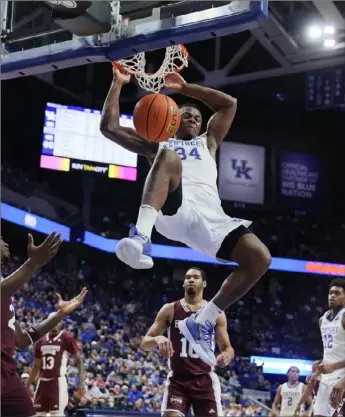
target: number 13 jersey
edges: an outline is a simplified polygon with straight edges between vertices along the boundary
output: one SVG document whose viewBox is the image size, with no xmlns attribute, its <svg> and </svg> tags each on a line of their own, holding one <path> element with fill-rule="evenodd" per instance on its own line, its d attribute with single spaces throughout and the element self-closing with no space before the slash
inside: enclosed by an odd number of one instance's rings
<svg viewBox="0 0 345 417">
<path fill-rule="evenodd" d="M 342 319 L 345 313 L 345 308 L 342 308 L 332 320 L 330 318 L 330 311 L 327 311 L 324 315 L 321 320 L 321 326 L 320 326 L 324 349 L 323 361 L 326 363 L 334 363 L 339 362 L 345 360 L 345 330 L 342 324 Z M 337 370 L 330 374 L 322 374 L 322 381 L 330 377 L 340 377 L 345 375 L 345 367 Z"/>
<path fill-rule="evenodd" d="M 63 330 L 58 333 L 57 335 L 51 336 L 47 334 L 36 343 L 35 348 L 35 358 L 41 359 L 40 378 L 47 379 L 52 379 L 62 377 L 66 375 L 67 365 L 69 353 L 73 355 L 78 352 L 79 349 L 75 340 L 70 334 Z"/>
<path fill-rule="evenodd" d="M 178 328 L 178 322 L 192 315 L 193 313 L 187 306 L 184 299 L 174 302 L 174 313 L 173 320 L 168 329 L 168 337 L 172 344 L 174 352 L 173 356 L 169 359 L 169 366 L 174 376 L 179 375 L 186 375 L 207 374 L 211 372 L 212 368 L 199 359 L 197 355 L 193 350 L 186 338 L 183 337 Z M 205 300 L 205 306 L 207 303 Z"/>
</svg>

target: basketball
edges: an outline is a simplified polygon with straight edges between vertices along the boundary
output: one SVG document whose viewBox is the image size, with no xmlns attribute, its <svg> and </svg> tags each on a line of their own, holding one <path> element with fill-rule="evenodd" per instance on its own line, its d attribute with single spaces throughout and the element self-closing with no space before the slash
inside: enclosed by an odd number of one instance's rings
<svg viewBox="0 0 345 417">
<path fill-rule="evenodd" d="M 134 110 L 133 119 L 135 128 L 142 137 L 151 142 L 162 142 L 174 136 L 180 125 L 180 113 L 177 104 L 168 96 L 161 94 L 149 94 L 138 101 Z"/>
</svg>

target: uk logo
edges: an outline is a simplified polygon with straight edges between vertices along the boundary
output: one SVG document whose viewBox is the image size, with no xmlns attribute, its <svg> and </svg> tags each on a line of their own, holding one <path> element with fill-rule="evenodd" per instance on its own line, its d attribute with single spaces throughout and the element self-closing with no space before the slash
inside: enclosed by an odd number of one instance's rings
<svg viewBox="0 0 345 417">
<path fill-rule="evenodd" d="M 252 173 L 253 167 L 248 166 L 248 162 L 247 160 L 243 160 L 231 159 L 231 166 L 233 171 L 235 171 L 235 177 L 238 178 L 248 180 L 252 180 L 251 171 Z"/>
</svg>

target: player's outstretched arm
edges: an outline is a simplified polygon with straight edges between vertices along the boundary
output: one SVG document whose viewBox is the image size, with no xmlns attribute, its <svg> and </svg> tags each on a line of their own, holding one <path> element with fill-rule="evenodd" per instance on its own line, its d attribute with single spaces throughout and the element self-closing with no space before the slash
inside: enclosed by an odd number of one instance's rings
<svg viewBox="0 0 345 417">
<path fill-rule="evenodd" d="M 278 407 L 280 404 L 282 399 L 281 395 L 282 385 L 280 385 L 277 390 L 275 398 L 273 402 L 272 407 L 271 417 L 277 417 L 278 415 Z"/>
<path fill-rule="evenodd" d="M 101 133 L 106 137 L 129 151 L 145 156 L 151 161 L 153 160 L 158 150 L 158 143 L 150 143 L 140 136 L 135 129 L 120 126 L 120 111 L 119 100 L 122 87 L 130 81 L 130 74 L 121 72 L 117 69 L 113 68 L 113 80 L 104 104 L 101 118 L 100 129 Z"/>
<path fill-rule="evenodd" d="M 143 350 L 152 351 L 158 347 L 160 352 L 164 357 L 168 357 L 172 356 L 173 352 L 172 345 L 170 341 L 163 335 L 172 321 L 173 319 L 173 310 L 174 308 L 172 303 L 164 305 L 158 313 L 153 324 L 150 328 L 147 333 L 143 338 L 140 346 Z"/>
<path fill-rule="evenodd" d="M 47 263 L 55 256 L 62 242 L 61 233 L 57 233 L 54 231 L 47 237 L 41 245 L 37 246 L 34 245 L 34 240 L 32 235 L 28 233 L 28 245 L 27 249 L 28 255 L 28 260 L 18 269 L 6 278 L 1 280 L 1 298 L 9 298 L 23 286 L 31 277 L 34 272 Z"/>
<path fill-rule="evenodd" d="M 224 312 L 217 318 L 215 329 L 216 341 L 220 351 L 220 353 L 217 358 L 217 366 L 224 367 L 228 366 L 233 359 L 235 355 L 235 353 L 230 341 L 229 335 L 227 329 L 227 320 Z"/>
<path fill-rule="evenodd" d="M 206 135 L 209 148 L 215 151 L 229 131 L 235 116 L 237 109 L 237 99 L 220 91 L 210 88 L 188 83 L 178 74 L 169 74 L 166 78 L 165 87 L 189 97 L 190 97 L 201 101 L 215 112 L 208 122 Z"/>
<path fill-rule="evenodd" d="M 59 307 L 58 311 L 50 316 L 45 320 L 40 323 L 33 326 L 28 329 L 22 329 L 17 321 L 15 324 L 15 336 L 16 346 L 23 349 L 36 342 L 51 330 L 61 321 L 68 315 L 75 310 L 81 305 L 85 298 L 88 291 L 84 287 L 80 294 L 71 300 L 69 301 L 63 301 L 60 295 L 57 293 L 58 299 L 58 305 Z"/>
</svg>

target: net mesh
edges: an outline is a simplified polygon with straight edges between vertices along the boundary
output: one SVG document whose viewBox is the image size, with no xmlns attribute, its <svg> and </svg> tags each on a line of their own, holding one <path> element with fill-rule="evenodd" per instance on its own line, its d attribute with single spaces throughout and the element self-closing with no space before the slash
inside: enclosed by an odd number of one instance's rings
<svg viewBox="0 0 345 417">
<path fill-rule="evenodd" d="M 158 93 L 164 85 L 166 75 L 172 73 L 181 71 L 183 68 L 188 66 L 188 50 L 182 45 L 174 45 L 166 48 L 166 51 L 164 59 L 158 71 L 152 74 L 145 73 L 146 63 L 145 51 L 128 58 L 119 60 L 113 63 L 117 67 L 125 67 L 130 73 L 134 75 L 137 80 L 140 87 L 148 91 Z"/>
</svg>

